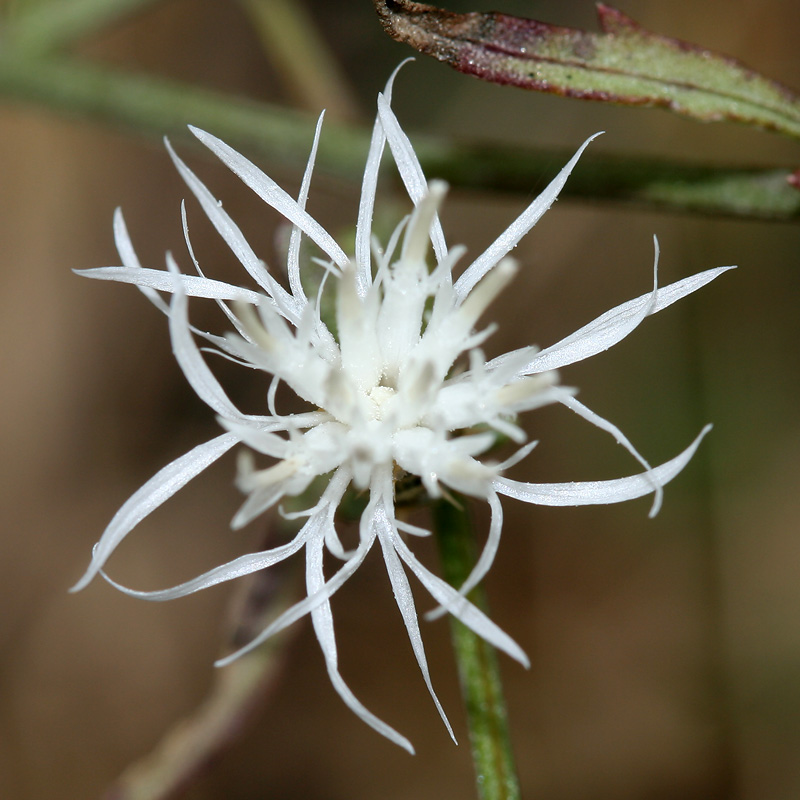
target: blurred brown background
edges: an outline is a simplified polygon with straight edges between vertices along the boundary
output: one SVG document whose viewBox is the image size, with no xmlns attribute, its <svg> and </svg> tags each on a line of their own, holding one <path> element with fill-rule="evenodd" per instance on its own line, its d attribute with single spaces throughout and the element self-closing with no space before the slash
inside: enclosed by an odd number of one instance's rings
<svg viewBox="0 0 800 800">
<path fill-rule="evenodd" d="M 684 474 L 667 488 L 663 512 L 651 522 L 646 499 L 614 508 L 536 510 L 507 501 L 503 545 L 488 584 L 494 618 L 532 657 L 531 671 L 502 662 L 524 796 L 552 800 L 789 800 L 800 796 L 800 423 L 798 419 L 798 226 L 719 220 L 561 201 L 516 251 L 525 269 L 499 311 L 504 327 L 489 343 L 493 353 L 534 342 L 546 346 L 617 303 L 647 291 L 651 280 L 652 234 L 659 234 L 663 284 L 713 266 L 737 263 L 741 268 L 658 316 L 610 352 L 562 372 L 563 382 L 580 387 L 583 401 L 618 424 L 653 463 L 674 456 L 708 420 L 716 427 Z M 0 111 L 0 159 L 2 554 L 0 561 L 0 798 L 93 798 L 200 701 L 209 688 L 232 585 L 164 605 L 131 600 L 98 581 L 76 597 L 66 593 L 88 563 L 91 547 L 118 506 L 159 467 L 217 431 L 213 416 L 191 393 L 171 356 L 165 321 L 133 288 L 81 280 L 69 270 L 118 263 L 111 232 L 112 209 L 121 205 L 143 262 L 159 268 L 169 248 L 187 269 L 178 205 L 187 194 L 160 145 L 33 107 L 5 104 Z M 345 708 L 329 684 L 308 620 L 299 624 L 277 691 L 248 732 L 185 795 L 193 800 L 463 798 L 474 794 L 466 734 L 445 623 L 423 625 L 433 678 L 463 746 L 449 742 L 416 668 L 377 553 L 334 601 L 343 673 L 364 704 L 411 739 L 419 752 L 413 759 L 370 730 Z M 603 107 L 482 84 L 420 57 L 397 80 L 395 108 L 406 130 L 573 148 L 598 128 L 608 132 L 593 148 L 754 163 L 800 164 L 798 144 L 737 127 L 695 124 L 660 112 Z M 237 4 L 198 0 L 166 0 L 79 48 L 86 57 L 290 105 L 296 102 Z M 231 534 L 227 523 L 238 503 L 231 457 L 180 493 L 132 535 L 109 566 L 115 578 L 144 589 L 171 585 L 258 545 L 258 530 Z M 765 74 L 800 88 L 800 6 L 789 0 L 709 0 L 702 4 L 629 0 L 622 9 L 651 29 L 736 55 Z M 306 7 L 335 54 L 366 120 L 392 67 L 410 52 L 382 34 L 369 1 L 316 2 Z M 562 409 L 530 414 L 529 431 L 542 442 L 517 473 L 530 481 L 611 478 L 638 470 L 611 440 Z M 478 252 L 522 210 L 527 198 L 452 192 L 443 215 L 448 238 Z M 219 166 L 182 150 L 250 236 L 258 252 L 274 264 L 277 219 Z M 594 27 L 591 2 L 449 1 L 453 10 L 502 10 L 564 24 Z M 310 210 L 329 230 L 345 235 L 355 218 L 358 186 L 321 177 L 313 185 Z M 222 251 L 192 205 L 197 253 L 209 271 Z M 279 163 L 262 163 L 292 193 L 301 176 Z M 214 277 L 239 278 L 228 258 Z"/>
</svg>

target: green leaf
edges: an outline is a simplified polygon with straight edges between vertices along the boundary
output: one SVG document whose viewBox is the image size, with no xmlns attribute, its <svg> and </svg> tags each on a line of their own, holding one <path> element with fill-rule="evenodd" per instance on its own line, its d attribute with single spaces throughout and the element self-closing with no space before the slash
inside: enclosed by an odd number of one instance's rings
<svg viewBox="0 0 800 800">
<path fill-rule="evenodd" d="M 736 121 L 800 138 L 800 98 L 788 88 L 765 78 L 731 58 L 682 41 L 649 32 L 621 12 L 602 3 L 597 6 L 601 33 L 592 33 L 493 12 L 459 14 L 408 0 L 373 0 L 386 32 L 392 37 L 442 61 L 460 71 L 488 81 L 577 98 L 630 105 L 657 106 L 703 121 Z"/>
</svg>

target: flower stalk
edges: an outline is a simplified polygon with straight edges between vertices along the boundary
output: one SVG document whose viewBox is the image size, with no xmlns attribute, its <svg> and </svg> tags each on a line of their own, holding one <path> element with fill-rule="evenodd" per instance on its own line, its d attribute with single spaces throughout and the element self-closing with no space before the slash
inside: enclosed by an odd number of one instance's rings
<svg viewBox="0 0 800 800">
<path fill-rule="evenodd" d="M 521 795 L 512 751 L 506 706 L 497 656 L 493 647 L 451 615 L 450 620 L 451 634 L 468 724 L 478 797 L 482 800 L 517 800 Z M 469 514 L 459 497 L 459 505 L 442 499 L 433 505 L 433 526 L 440 554 L 443 577 L 457 589 L 467 580 L 476 562 L 476 548 Z M 467 596 L 474 605 L 487 614 L 489 609 L 483 584 L 473 589 Z"/>
</svg>

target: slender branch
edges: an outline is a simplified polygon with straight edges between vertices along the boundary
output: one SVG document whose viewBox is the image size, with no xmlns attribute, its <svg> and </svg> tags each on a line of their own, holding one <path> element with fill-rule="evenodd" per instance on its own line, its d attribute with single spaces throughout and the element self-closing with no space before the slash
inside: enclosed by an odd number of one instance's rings
<svg viewBox="0 0 800 800">
<path fill-rule="evenodd" d="M 481 800 L 520 800 L 520 791 L 511 748 L 506 709 L 499 669 L 494 648 L 456 619 L 451 618 L 451 632 L 467 714 L 478 795 Z M 446 501 L 439 501 L 433 508 L 434 526 L 441 556 L 444 578 L 458 589 L 466 580 L 476 560 L 475 543 L 467 511 Z M 469 593 L 469 600 L 486 612 L 486 593 L 481 586 Z"/>
<path fill-rule="evenodd" d="M 303 168 L 313 136 L 313 118 L 304 114 L 161 78 L 122 73 L 105 67 L 95 67 L 67 57 L 31 58 L 7 48 L 0 50 L 0 96 L 32 103 L 69 114 L 97 119 L 152 136 L 187 137 L 187 122 L 209 130 L 252 157 L 260 157 Z M 800 192 L 788 183 L 789 169 L 711 167 L 663 160 L 627 158 L 587 153 L 562 192 L 562 197 L 630 202 L 673 210 L 787 221 L 800 217 Z M 460 144 L 428 136 L 414 136 L 415 149 L 427 174 L 448 180 L 453 187 L 530 194 L 531 190 L 551 179 L 571 153 L 492 145 Z M 316 163 L 323 172 L 350 180 L 360 180 L 370 134 L 365 128 L 339 123 L 326 124 Z"/>
</svg>

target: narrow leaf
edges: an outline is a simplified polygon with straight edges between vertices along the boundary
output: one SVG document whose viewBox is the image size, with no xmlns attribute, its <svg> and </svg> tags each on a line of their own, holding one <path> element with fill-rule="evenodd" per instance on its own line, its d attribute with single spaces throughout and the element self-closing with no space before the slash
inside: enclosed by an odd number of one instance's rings
<svg viewBox="0 0 800 800">
<path fill-rule="evenodd" d="M 592 33 L 493 12 L 459 14 L 408 0 L 374 0 L 382 25 L 392 37 L 442 61 L 460 71 L 488 81 L 577 98 L 632 105 L 659 106 L 701 121 L 737 121 L 800 138 L 800 97 L 782 85 L 765 78 L 734 59 L 682 41 L 649 32 L 621 12 L 599 2 L 597 7 L 601 33 Z"/>
</svg>

